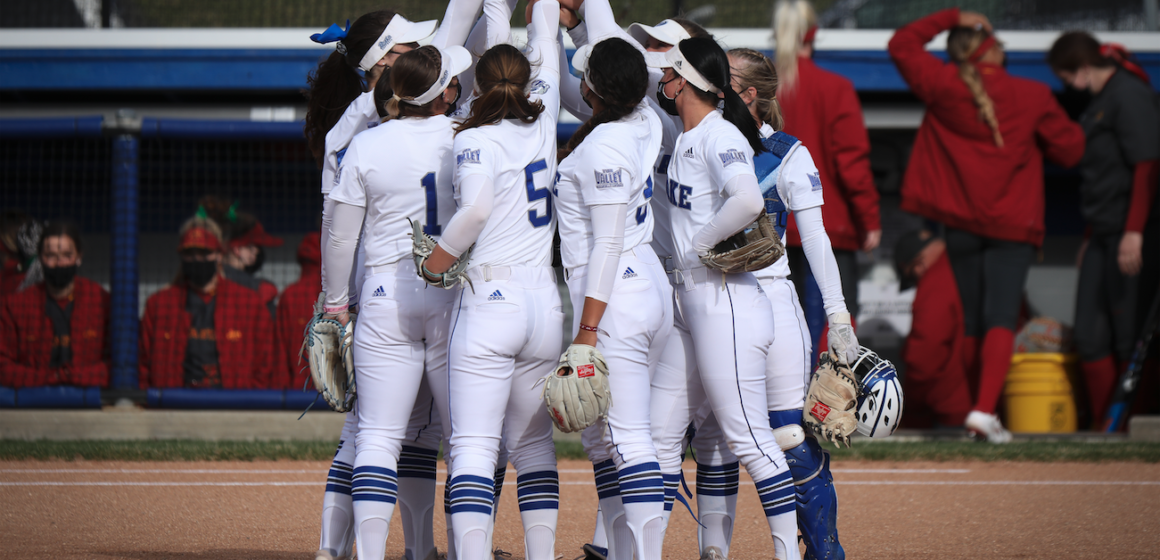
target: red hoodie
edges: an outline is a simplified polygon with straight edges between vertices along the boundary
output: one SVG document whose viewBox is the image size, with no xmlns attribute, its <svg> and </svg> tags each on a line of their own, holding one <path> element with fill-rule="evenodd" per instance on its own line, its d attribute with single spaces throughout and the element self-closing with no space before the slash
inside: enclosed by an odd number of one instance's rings
<svg viewBox="0 0 1160 560">
<path fill-rule="evenodd" d="M 849 251 L 858 251 L 867 232 L 881 229 L 879 214 L 879 196 L 874 184 L 869 160 L 870 146 L 860 104 L 851 81 L 837 74 L 821 69 L 810 58 L 798 57 L 799 78 L 793 89 L 779 94 L 778 99 L 785 122 L 784 131 L 798 138 L 809 151 L 820 173 L 825 203 L 821 208 L 826 231 L 834 248 Z M 792 213 L 787 228 L 787 243 L 792 246 L 800 246 L 802 242 Z"/>
<path fill-rule="evenodd" d="M 984 237 L 1041 245 L 1044 235 L 1044 200 L 1043 157 L 1067 168 L 1076 165 L 1084 153 L 1085 139 L 1081 126 L 1069 119 L 1045 84 L 1011 76 L 1000 66 L 978 64 L 986 92 L 993 101 L 1005 148 L 996 147 L 990 128 L 979 118 L 976 104 L 953 63 L 945 63 L 924 48 L 939 33 L 959 26 L 959 9 L 946 9 L 898 29 L 887 48 L 902 76 L 916 96 L 926 104 L 926 113 L 919 129 L 902 186 L 902 209 Z"/>
</svg>

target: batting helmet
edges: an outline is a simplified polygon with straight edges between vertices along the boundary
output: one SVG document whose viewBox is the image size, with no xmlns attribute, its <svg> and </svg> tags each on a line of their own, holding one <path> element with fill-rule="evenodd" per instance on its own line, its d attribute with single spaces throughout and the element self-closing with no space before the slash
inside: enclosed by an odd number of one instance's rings
<svg viewBox="0 0 1160 560">
<path fill-rule="evenodd" d="M 892 363 L 881 358 L 868 348 L 862 347 L 852 369 L 861 386 L 861 391 L 858 397 L 857 415 L 857 429 L 860 434 L 873 438 L 883 438 L 892 435 L 897 428 L 903 411 L 903 394 L 896 370 Z"/>
</svg>

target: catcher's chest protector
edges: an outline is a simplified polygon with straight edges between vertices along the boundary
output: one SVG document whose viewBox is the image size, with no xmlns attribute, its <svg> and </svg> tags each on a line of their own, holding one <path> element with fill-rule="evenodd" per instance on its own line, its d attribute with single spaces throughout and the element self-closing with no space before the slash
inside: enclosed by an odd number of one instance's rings
<svg viewBox="0 0 1160 560">
<path fill-rule="evenodd" d="M 780 175 L 782 163 L 789 154 L 800 142 L 797 138 L 783 132 L 777 132 L 761 141 L 767 150 L 754 157 L 754 167 L 765 202 L 766 211 L 779 237 L 784 238 L 788 215 L 787 209 L 778 191 L 777 186 Z"/>
</svg>

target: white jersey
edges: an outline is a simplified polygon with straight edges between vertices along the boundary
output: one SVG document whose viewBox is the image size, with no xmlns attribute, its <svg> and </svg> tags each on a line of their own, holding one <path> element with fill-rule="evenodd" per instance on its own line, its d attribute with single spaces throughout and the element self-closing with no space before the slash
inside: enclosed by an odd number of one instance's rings
<svg viewBox="0 0 1160 560">
<path fill-rule="evenodd" d="M 801 142 L 797 141 L 792 146 L 776 168 L 760 180 L 760 188 L 768 203 L 772 198 L 770 190 L 775 188 L 778 197 L 788 211 L 795 212 L 823 205 L 823 193 L 819 173 L 808 150 Z M 788 255 L 784 255 L 769 267 L 752 273 L 759 279 L 788 278 L 790 273 Z M 775 228 L 785 244 L 785 225 L 776 225 Z M 777 224 L 784 224 L 785 217 L 779 217 L 771 214 L 770 218 Z M 772 129 L 766 134 L 767 125 L 762 128 L 763 137 L 767 137 L 773 133 Z"/>
<path fill-rule="evenodd" d="M 666 192 L 675 251 L 673 255 L 675 267 L 686 270 L 703 267 L 693 244 L 693 237 L 712 220 L 724 204 L 723 188 L 734 177 L 746 175 L 755 176 L 753 164 L 753 151 L 747 140 L 733 124 L 725 120 L 718 111 L 711 111 L 692 129 L 681 134 L 677 139 L 670 164 Z"/>
<path fill-rule="evenodd" d="M 426 233 L 437 237 L 455 210 L 452 194 L 452 168 L 453 122 L 442 115 L 418 119 L 406 118 L 393 120 L 356 136 L 351 143 L 335 178 L 336 185 L 329 195 L 335 201 L 366 208 L 362 246 L 366 253 L 366 265 L 381 266 L 411 257 L 412 247 L 410 219 L 424 223 Z"/>
<path fill-rule="evenodd" d="M 528 59 L 535 61 L 537 56 L 544 60 L 538 76 L 529 84 L 530 100 L 543 102 L 544 110 L 535 122 L 528 124 L 512 119 L 467 130 L 457 134 L 454 140 L 455 186 L 471 175 L 481 174 L 491 178 L 494 191 L 492 212 L 476 241 L 469 268 L 485 264 L 496 266 L 551 266 L 552 242 L 556 225 L 550 191 L 556 172 L 556 129 L 560 103 L 558 87 L 559 74 L 554 64 L 547 65 L 558 58 L 554 50 L 549 57 L 532 53 Z M 460 192 L 456 186 L 455 196 L 458 203 Z"/>
<path fill-rule="evenodd" d="M 676 140 L 681 133 L 681 129 L 679 117 L 674 117 L 663 111 L 653 99 L 648 98 L 649 107 L 658 117 L 662 126 L 662 138 L 661 149 L 656 160 L 652 174 L 654 187 L 658 195 L 665 191 L 668 180 L 668 170 L 671 160 Z M 655 226 L 651 245 L 658 256 L 664 258 L 672 256 L 675 252 L 670 220 L 672 208 L 662 196 L 654 199 L 650 204 L 654 216 Z"/>
<path fill-rule="evenodd" d="M 631 114 L 617 121 L 598 125 L 577 148 L 559 164 L 554 192 L 559 223 L 563 267 L 570 268 L 587 265 L 594 243 L 591 207 L 604 204 L 625 204 L 628 210 L 625 225 L 623 249 L 629 250 L 652 240 L 654 218 L 649 207 L 649 199 L 653 196 L 654 184 L 651 175 L 661 143 L 661 121 L 643 100 Z"/>
<path fill-rule="evenodd" d="M 335 186 L 335 175 L 353 138 L 359 133 L 378 125 L 380 121 L 373 98 L 373 90 L 362 94 L 351 103 L 337 122 L 327 133 L 325 139 L 325 151 L 323 163 L 321 191 L 323 195 L 328 195 Z"/>
</svg>

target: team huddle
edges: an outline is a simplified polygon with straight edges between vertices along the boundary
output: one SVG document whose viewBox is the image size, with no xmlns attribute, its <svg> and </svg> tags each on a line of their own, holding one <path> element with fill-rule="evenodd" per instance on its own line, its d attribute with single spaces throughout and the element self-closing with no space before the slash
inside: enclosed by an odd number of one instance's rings
<svg viewBox="0 0 1160 560">
<path fill-rule="evenodd" d="M 510 32 L 514 0 L 451 0 L 442 23 L 412 22 L 391 11 L 373 12 L 311 38 L 339 45 L 311 78 L 313 95 L 346 91 L 341 106 L 307 116 L 308 141 L 323 163 L 322 295 L 305 344 L 315 382 L 331 406 L 348 414 L 326 486 L 318 559 L 350 558 L 383 559 L 391 517 L 398 504 L 408 560 L 437 559 L 432 530 L 438 451 L 442 447 L 448 474 L 443 497 L 449 559 L 490 560 L 492 530 L 509 460 L 517 473 L 516 489 L 528 560 L 553 560 L 560 495 L 552 427 L 582 432 L 600 503 L 590 558 L 659 560 L 687 449 L 695 449 L 699 556 L 728 558 L 741 464 L 755 483 L 778 560 L 799 559 L 799 529 L 809 558 L 844 558 L 836 529 L 837 503 L 828 458 L 816 437 L 847 444 L 854 430 L 875 438 L 892 434 L 902 412 L 902 394 L 892 366 L 858 344 L 842 294 L 838 267 L 821 218 L 822 186 L 807 146 L 779 129 L 774 64 L 749 48 L 724 51 L 704 29 L 683 19 L 621 29 L 607 0 L 529 1 L 526 48 L 515 48 Z M 782 244 L 789 212 L 793 213 L 829 319 L 828 347 L 816 371 L 810 372 L 813 349 Z M 561 107 L 584 122 L 564 147 L 556 144 Z M 567 326 L 553 262 L 555 238 L 573 315 Z M 578 48 L 569 73 L 561 26 Z M 566 328 L 573 342 L 561 349 Z"/>
</svg>

